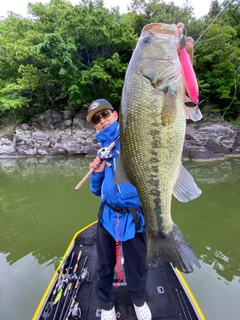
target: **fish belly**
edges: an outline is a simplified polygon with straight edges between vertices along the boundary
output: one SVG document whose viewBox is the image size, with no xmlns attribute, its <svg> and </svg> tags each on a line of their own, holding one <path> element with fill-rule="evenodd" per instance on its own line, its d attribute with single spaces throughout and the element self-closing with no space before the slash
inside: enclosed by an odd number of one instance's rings
<svg viewBox="0 0 240 320">
<path fill-rule="evenodd" d="M 184 140 L 186 123 L 183 106 L 183 88 L 181 74 L 167 85 L 167 94 L 150 86 L 144 78 L 139 75 L 133 75 L 131 81 L 123 91 L 121 111 L 123 113 L 127 110 L 124 123 L 122 123 L 121 146 L 121 156 L 124 164 L 124 168 L 130 181 L 137 189 L 144 209 L 146 222 L 149 230 L 155 235 L 167 234 L 173 226 L 170 209 L 171 204 L 172 190 L 177 178 Z"/>
</svg>

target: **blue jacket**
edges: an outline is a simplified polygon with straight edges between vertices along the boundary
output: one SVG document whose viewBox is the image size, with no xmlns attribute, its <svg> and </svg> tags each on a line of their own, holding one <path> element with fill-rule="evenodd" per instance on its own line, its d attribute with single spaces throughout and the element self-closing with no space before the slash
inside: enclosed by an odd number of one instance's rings
<svg viewBox="0 0 240 320">
<path fill-rule="evenodd" d="M 118 157 L 116 150 L 120 151 L 120 143 L 118 139 L 116 146 L 112 149 L 113 157 L 107 161 L 112 165 L 111 167 L 105 166 L 104 172 L 93 172 L 90 178 L 90 188 L 93 193 L 98 196 L 101 196 L 101 202 L 105 202 L 116 207 L 125 208 L 142 206 L 136 189 L 132 184 L 124 184 L 114 185 L 114 173 Z M 105 229 L 113 236 L 115 240 L 124 241 L 134 238 L 136 230 L 132 215 L 130 213 L 120 214 L 117 213 L 105 205 L 102 217 L 100 222 Z M 101 143 L 101 147 L 107 147 L 120 135 L 118 121 L 116 121 L 96 135 L 97 140 Z M 142 212 L 137 212 L 138 216 L 140 220 L 141 228 L 138 232 L 142 232 L 144 225 L 144 218 Z M 119 223 L 118 228 L 116 222 L 119 218 Z"/>
</svg>

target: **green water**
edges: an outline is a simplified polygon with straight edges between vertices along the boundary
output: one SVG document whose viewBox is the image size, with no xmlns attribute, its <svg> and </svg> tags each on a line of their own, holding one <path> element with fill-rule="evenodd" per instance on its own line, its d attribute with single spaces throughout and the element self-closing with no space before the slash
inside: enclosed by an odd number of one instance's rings
<svg viewBox="0 0 240 320">
<path fill-rule="evenodd" d="M 89 158 L 70 158 L 47 159 L 43 158 L 19 159 L 0 159 L 0 268 L 1 272 L 0 283 L 0 320 L 30 320 L 49 281 L 60 258 L 65 251 L 74 233 L 96 219 L 99 199 L 90 193 L 88 181 L 78 192 L 73 189 L 81 179 L 88 171 Z M 190 243 L 201 263 L 202 268 L 185 277 L 206 318 L 210 320 L 240 320 L 240 253 L 239 249 L 240 239 L 240 159 L 233 159 L 229 161 L 207 163 L 187 162 L 183 165 L 191 172 L 203 193 L 200 198 L 188 203 L 180 203 L 174 199 L 172 205 L 172 217 Z"/>
</svg>

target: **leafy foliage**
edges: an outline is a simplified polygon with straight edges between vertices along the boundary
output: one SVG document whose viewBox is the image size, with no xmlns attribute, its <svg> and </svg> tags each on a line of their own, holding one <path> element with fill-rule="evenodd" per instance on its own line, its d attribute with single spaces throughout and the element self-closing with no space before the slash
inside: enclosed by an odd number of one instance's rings
<svg viewBox="0 0 240 320">
<path fill-rule="evenodd" d="M 191 35 L 195 40 L 200 39 L 195 45 L 194 66 L 199 83 L 201 99 L 205 99 L 205 107 L 212 105 L 212 111 L 224 113 L 233 119 L 238 117 L 240 103 L 239 99 L 240 81 L 239 77 L 240 63 L 240 1 L 225 0 L 221 5 L 217 0 L 213 0 L 209 9 L 209 14 L 198 19 L 194 15 L 194 9 L 187 0 L 181 9 L 172 3 L 166 3 L 162 0 L 134 0 L 130 3 L 128 13 L 121 15 L 118 8 L 106 9 L 102 0 L 82 0 L 75 6 L 64 0 L 51 0 L 47 4 L 33 3 L 28 3 L 29 17 L 24 18 L 12 12 L 7 17 L 0 20 L 0 118 L 6 117 L 8 113 L 15 113 L 20 118 L 26 118 L 50 108 L 61 110 L 68 108 L 73 108 L 77 110 L 87 107 L 93 99 L 104 97 L 110 101 L 117 109 L 120 104 L 122 87 L 127 66 L 143 26 L 153 22 L 175 23 L 184 22 L 187 35 Z"/>
</svg>

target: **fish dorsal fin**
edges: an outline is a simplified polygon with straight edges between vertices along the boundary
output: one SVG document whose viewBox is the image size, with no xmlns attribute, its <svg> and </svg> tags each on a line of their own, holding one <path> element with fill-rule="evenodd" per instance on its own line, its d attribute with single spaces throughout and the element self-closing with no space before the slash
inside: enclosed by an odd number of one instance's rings
<svg viewBox="0 0 240 320">
<path fill-rule="evenodd" d="M 179 173 L 178 179 L 177 180 L 173 189 L 173 194 L 175 198 L 182 202 L 187 202 L 194 199 L 198 198 L 201 194 L 202 192 L 197 186 L 191 174 L 180 164 Z"/>
<path fill-rule="evenodd" d="M 117 165 L 116 164 L 116 169 L 114 177 L 114 184 L 129 184 L 131 183 L 128 178 L 124 169 L 122 160 L 121 159 L 121 154 L 119 154 Z"/>
</svg>

